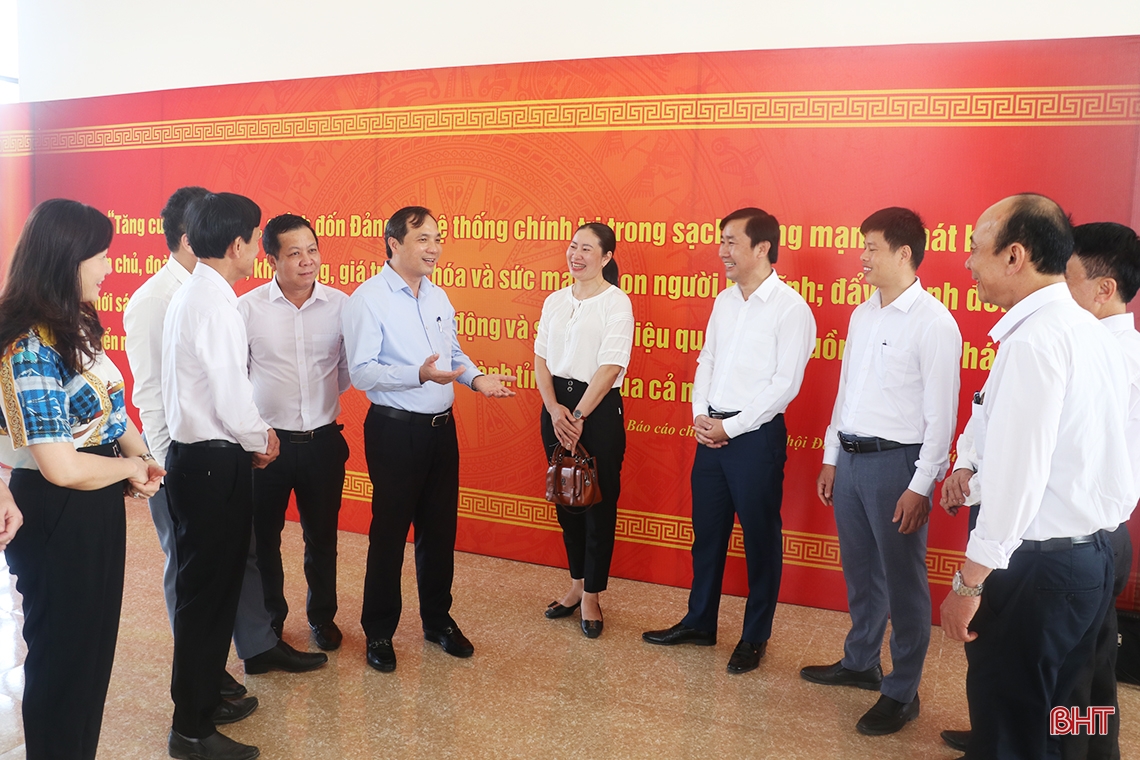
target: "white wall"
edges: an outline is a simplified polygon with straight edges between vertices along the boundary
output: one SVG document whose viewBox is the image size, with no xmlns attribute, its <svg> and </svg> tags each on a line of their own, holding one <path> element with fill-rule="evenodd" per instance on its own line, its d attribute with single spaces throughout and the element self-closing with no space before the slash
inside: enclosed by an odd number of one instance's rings
<svg viewBox="0 0 1140 760">
<path fill-rule="evenodd" d="M 228 83 L 489 63 L 701 51 L 1131 35 L 1140 34 L 1140 0 L 684 0 L 387 0 L 195 0 L 18 0 L 21 100 L 36 101 Z"/>
</svg>

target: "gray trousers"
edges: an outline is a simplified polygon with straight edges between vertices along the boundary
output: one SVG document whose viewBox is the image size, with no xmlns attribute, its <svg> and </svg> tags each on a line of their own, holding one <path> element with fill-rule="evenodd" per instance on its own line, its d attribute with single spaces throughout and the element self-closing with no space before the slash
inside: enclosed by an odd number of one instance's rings
<svg viewBox="0 0 1140 760">
<path fill-rule="evenodd" d="M 257 566 L 254 540 L 251 533 L 251 540 L 233 633 L 234 646 L 239 658 L 248 659 L 275 647 L 279 638 L 270 626 L 271 618 L 265 607 L 261 577 Z M 165 559 L 163 574 L 163 591 L 169 619 L 173 630 L 174 609 L 176 605 L 175 582 L 178 564 L 175 545 L 173 521 L 169 510 L 165 485 L 148 502 L 151 514 Z"/>
<path fill-rule="evenodd" d="M 916 444 L 884 452 L 853 454 L 840 451 L 833 492 L 834 509 L 852 625 L 845 642 L 843 667 L 862 672 L 880 663 L 881 643 L 889 617 L 893 625 L 889 644 L 894 670 L 883 678 L 881 694 L 902 702 L 911 702 L 917 693 L 931 632 L 931 601 L 926 569 L 927 525 L 907 536 L 898 532 L 899 524 L 892 521 L 897 502 L 911 481 L 920 446 Z"/>
</svg>

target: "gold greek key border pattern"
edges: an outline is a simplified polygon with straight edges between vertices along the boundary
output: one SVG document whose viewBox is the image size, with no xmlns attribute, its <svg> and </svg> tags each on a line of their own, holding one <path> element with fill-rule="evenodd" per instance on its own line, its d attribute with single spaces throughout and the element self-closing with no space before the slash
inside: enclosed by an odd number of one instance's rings
<svg viewBox="0 0 1140 760">
<path fill-rule="evenodd" d="M 560 531 L 553 505 L 541 499 L 466 488 L 460 488 L 458 516 L 470 519 L 549 531 Z M 691 519 L 686 517 L 619 509 L 615 540 L 625 542 L 669 548 L 686 552 L 690 550 L 693 538 Z M 842 572 L 838 539 L 834 536 L 784 530 L 783 535 L 784 564 Z M 930 583 L 949 586 L 954 573 L 964 561 L 964 552 L 929 548 L 926 560 Z M 344 493 L 344 499 L 371 502 L 372 487 L 366 473 L 347 472 Z M 730 556 L 741 558 L 745 557 L 742 532 L 738 523 L 733 529 L 728 552 Z"/>
<path fill-rule="evenodd" d="M 0 132 L 0 156 L 26 156 L 35 153 L 79 153 L 196 146 L 362 140 L 440 136 L 659 130 L 882 127 L 1081 126 L 1140 124 L 1140 84 L 1025 88 L 969 88 L 663 95 L 487 103 L 464 103 L 156 121 L 47 130 Z"/>
</svg>

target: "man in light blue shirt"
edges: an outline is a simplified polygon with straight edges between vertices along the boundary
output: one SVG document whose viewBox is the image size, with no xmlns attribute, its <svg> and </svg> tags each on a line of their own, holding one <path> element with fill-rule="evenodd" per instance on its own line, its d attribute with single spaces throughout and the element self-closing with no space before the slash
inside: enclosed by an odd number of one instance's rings
<svg viewBox="0 0 1140 760">
<path fill-rule="evenodd" d="M 441 236 L 435 219 L 426 207 L 406 207 L 394 213 L 385 229 L 388 265 L 356 290 L 343 311 L 343 327 L 351 381 L 373 402 L 364 424 L 366 458 L 373 487 L 372 512 L 361 623 L 367 636 L 367 664 L 383 673 L 395 670 L 396 660 L 391 640 L 401 613 L 400 580 L 407 529 L 414 524 L 417 579 L 424 636 L 455 657 L 470 657 L 474 649 L 450 615 L 459 484 L 459 452 L 452 410 L 455 380 L 493 399 L 515 395 L 503 382 L 509 376 L 480 374 L 458 345 L 454 310 L 446 294 L 429 279 L 441 255 Z"/>
</svg>

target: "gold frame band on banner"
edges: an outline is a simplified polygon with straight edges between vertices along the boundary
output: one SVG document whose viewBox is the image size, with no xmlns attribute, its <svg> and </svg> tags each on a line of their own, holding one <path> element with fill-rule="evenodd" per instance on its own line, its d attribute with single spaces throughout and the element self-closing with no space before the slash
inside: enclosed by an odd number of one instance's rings
<svg viewBox="0 0 1140 760">
<path fill-rule="evenodd" d="M 543 499 L 460 487 L 458 514 L 463 518 L 527 528 L 551 531 L 560 531 L 553 505 Z M 693 538 L 691 517 L 660 514 L 619 508 L 616 532 L 616 541 L 673 549 L 688 552 L 691 548 Z M 827 535 L 783 530 L 784 564 L 842 572 L 838 538 Z M 930 583 L 949 586 L 953 575 L 964 560 L 964 552 L 928 547 L 926 561 Z M 343 495 L 345 499 L 371 503 L 372 485 L 367 473 L 347 471 Z M 728 552 L 729 556 L 744 558 L 743 534 L 739 524 L 734 524 Z"/>
<path fill-rule="evenodd" d="M 1075 86 L 685 94 L 422 105 L 295 113 L 209 117 L 39 130 L 0 131 L 0 157 L 210 146 L 429 137 L 571 133 L 606 131 L 656 131 L 726 129 L 1086 126 L 1140 126 L 1140 85 Z"/>
</svg>

